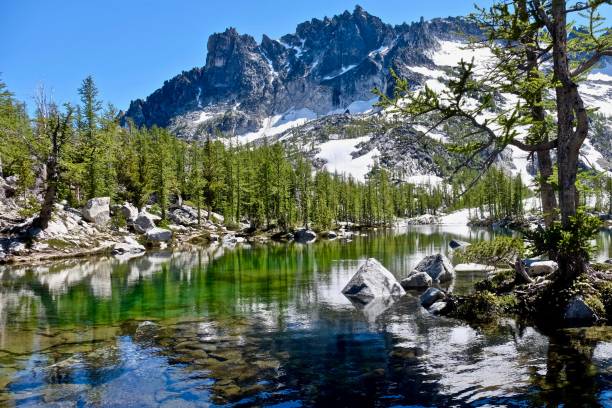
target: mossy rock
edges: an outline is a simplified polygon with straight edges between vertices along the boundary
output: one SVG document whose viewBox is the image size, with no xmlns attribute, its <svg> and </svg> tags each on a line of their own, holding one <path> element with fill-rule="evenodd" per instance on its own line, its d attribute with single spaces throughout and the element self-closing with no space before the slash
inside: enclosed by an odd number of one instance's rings
<svg viewBox="0 0 612 408">
<path fill-rule="evenodd" d="M 493 321 L 502 316 L 516 313 L 518 310 L 518 300 L 514 294 L 498 295 L 485 290 L 479 291 L 469 295 L 455 298 L 452 301 L 454 305 L 451 309 L 450 316 L 471 322 L 480 323 Z"/>
</svg>

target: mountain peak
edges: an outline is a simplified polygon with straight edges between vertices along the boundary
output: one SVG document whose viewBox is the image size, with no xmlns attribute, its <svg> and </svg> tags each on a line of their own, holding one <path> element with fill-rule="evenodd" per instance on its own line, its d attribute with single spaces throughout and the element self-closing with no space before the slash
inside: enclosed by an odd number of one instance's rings
<svg viewBox="0 0 612 408">
<path fill-rule="evenodd" d="M 195 68 L 168 81 L 145 101 L 134 103 L 125 115 L 139 124 L 167 126 L 177 117 L 182 117 L 204 109 L 216 111 L 218 116 L 226 118 L 224 123 L 211 125 L 222 131 L 229 129 L 237 135 L 246 130 L 258 129 L 265 117 L 281 114 L 293 108 L 310 110 L 315 114 L 324 115 L 331 111 L 342 110 L 355 101 L 367 101 L 373 98 L 371 90 L 376 87 L 386 92 L 393 83 L 389 73 L 390 68 L 407 75 L 413 75 L 413 71 L 401 67 L 433 65 L 427 53 L 438 44 L 436 40 L 459 28 L 464 31 L 459 20 L 445 19 L 418 22 L 394 27 L 367 12 L 362 6 L 356 5 L 353 10 L 322 19 L 315 18 L 297 25 L 295 32 L 282 36 L 278 42 L 263 34 L 259 44 L 251 35 L 239 33 L 233 26 L 208 38 L 206 62 L 204 68 Z M 233 107 L 232 116 L 222 115 L 229 107 Z M 240 117 L 241 123 L 236 123 L 236 117 Z"/>
</svg>

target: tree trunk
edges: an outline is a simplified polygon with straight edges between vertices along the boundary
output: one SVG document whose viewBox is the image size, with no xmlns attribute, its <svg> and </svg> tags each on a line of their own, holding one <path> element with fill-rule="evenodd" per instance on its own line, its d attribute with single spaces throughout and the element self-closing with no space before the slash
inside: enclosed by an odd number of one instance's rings
<svg viewBox="0 0 612 408">
<path fill-rule="evenodd" d="M 545 227 L 549 227 L 556 218 L 556 213 L 557 201 L 554 188 L 553 187 L 548 180 L 553 175 L 553 166 L 550 151 L 538 151 L 537 153 L 538 167 L 541 178 L 540 185 L 540 195 Z"/>
<path fill-rule="evenodd" d="M 580 148 L 588 132 L 588 117 L 578 90 L 577 84 L 572 80 L 569 67 L 567 51 L 566 5 L 564 0 L 552 0 L 552 13 L 551 32 L 553 43 L 553 56 L 554 78 L 559 84 L 556 89 L 557 107 L 558 144 L 557 151 L 559 195 L 559 204 L 562 224 L 565 228 L 569 227 L 571 217 L 576 215 L 579 202 L 576 186 L 577 168 Z M 577 254 L 559 253 L 557 258 L 562 279 L 569 283 L 584 271 L 588 260 L 588 254 L 584 253 Z"/>
<path fill-rule="evenodd" d="M 47 228 L 53 212 L 53 208 L 56 198 L 57 188 L 57 184 L 59 180 L 58 160 L 59 156 L 59 149 L 56 135 L 54 135 L 52 142 L 52 152 L 48 159 L 46 164 L 47 170 L 47 176 L 45 193 L 43 202 L 38 217 L 33 222 L 32 227 L 44 230 Z"/>
<path fill-rule="evenodd" d="M 550 150 L 537 151 L 538 168 L 540 175 L 540 195 L 545 226 L 549 227 L 556 218 L 556 210 L 557 202 L 554 189 L 549 180 L 553 173 L 553 167 Z M 540 71 L 540 66 L 538 58 L 538 52 L 535 48 L 537 32 L 535 30 L 532 34 L 522 37 L 522 42 L 526 51 L 526 71 L 529 78 L 538 79 Z M 540 88 L 533 93 L 528 92 L 525 99 L 531 99 L 531 115 L 536 122 L 545 123 L 546 119 L 546 113 L 542 104 L 543 100 L 543 92 Z M 517 1 L 518 13 L 520 18 L 525 25 L 529 25 L 530 19 L 526 0 Z M 548 130 L 545 125 L 542 129 L 538 142 L 548 142 Z"/>
</svg>

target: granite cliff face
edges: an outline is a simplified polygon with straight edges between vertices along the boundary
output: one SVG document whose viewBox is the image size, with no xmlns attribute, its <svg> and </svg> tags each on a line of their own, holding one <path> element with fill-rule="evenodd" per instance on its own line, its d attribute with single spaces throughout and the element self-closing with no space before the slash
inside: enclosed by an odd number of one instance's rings
<svg viewBox="0 0 612 408">
<path fill-rule="evenodd" d="M 292 110 L 306 110 L 317 116 L 335 112 L 344 112 L 351 103 L 371 100 L 374 96 L 371 92 L 374 87 L 387 91 L 392 88 L 391 69 L 417 82 L 422 80 L 421 75 L 407 68 L 414 65 L 436 67 L 428 56 L 437 43 L 437 39 L 451 39 L 471 34 L 477 34 L 478 30 L 461 18 L 448 18 L 391 26 L 357 6 L 352 13 L 347 11 L 331 18 L 315 19 L 298 25 L 295 32 L 274 40 L 265 35 L 259 44 L 252 36 L 238 33 L 233 27 L 208 38 L 206 65 L 182 73 L 165 82 L 163 86 L 145 99 L 132 101 L 124 119 L 130 118 L 138 125 L 172 127 L 179 135 L 194 136 L 217 131 L 234 134 L 242 134 L 260 129 L 267 117 L 286 113 Z"/>
</svg>

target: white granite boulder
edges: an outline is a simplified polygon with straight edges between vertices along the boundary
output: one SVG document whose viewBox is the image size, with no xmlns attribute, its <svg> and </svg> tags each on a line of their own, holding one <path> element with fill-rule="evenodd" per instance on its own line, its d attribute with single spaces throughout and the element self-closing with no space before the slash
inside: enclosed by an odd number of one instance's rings
<svg viewBox="0 0 612 408">
<path fill-rule="evenodd" d="M 96 197 L 98 198 L 93 198 L 87 201 L 86 205 L 82 208 L 82 215 L 85 220 L 89 222 L 93 223 L 97 225 L 102 225 L 106 223 L 110 220 L 110 197 Z"/>
<path fill-rule="evenodd" d="M 389 271 L 374 258 L 369 258 L 359 269 L 347 284 L 342 291 L 343 294 L 352 300 L 357 300 L 363 303 L 367 303 L 374 298 L 391 296 L 397 299 L 406 293 L 393 274 Z"/>
<path fill-rule="evenodd" d="M 171 230 L 155 227 L 146 231 L 145 236 L 148 242 L 158 243 L 159 242 L 166 242 L 172 240 L 172 232 Z"/>
</svg>

